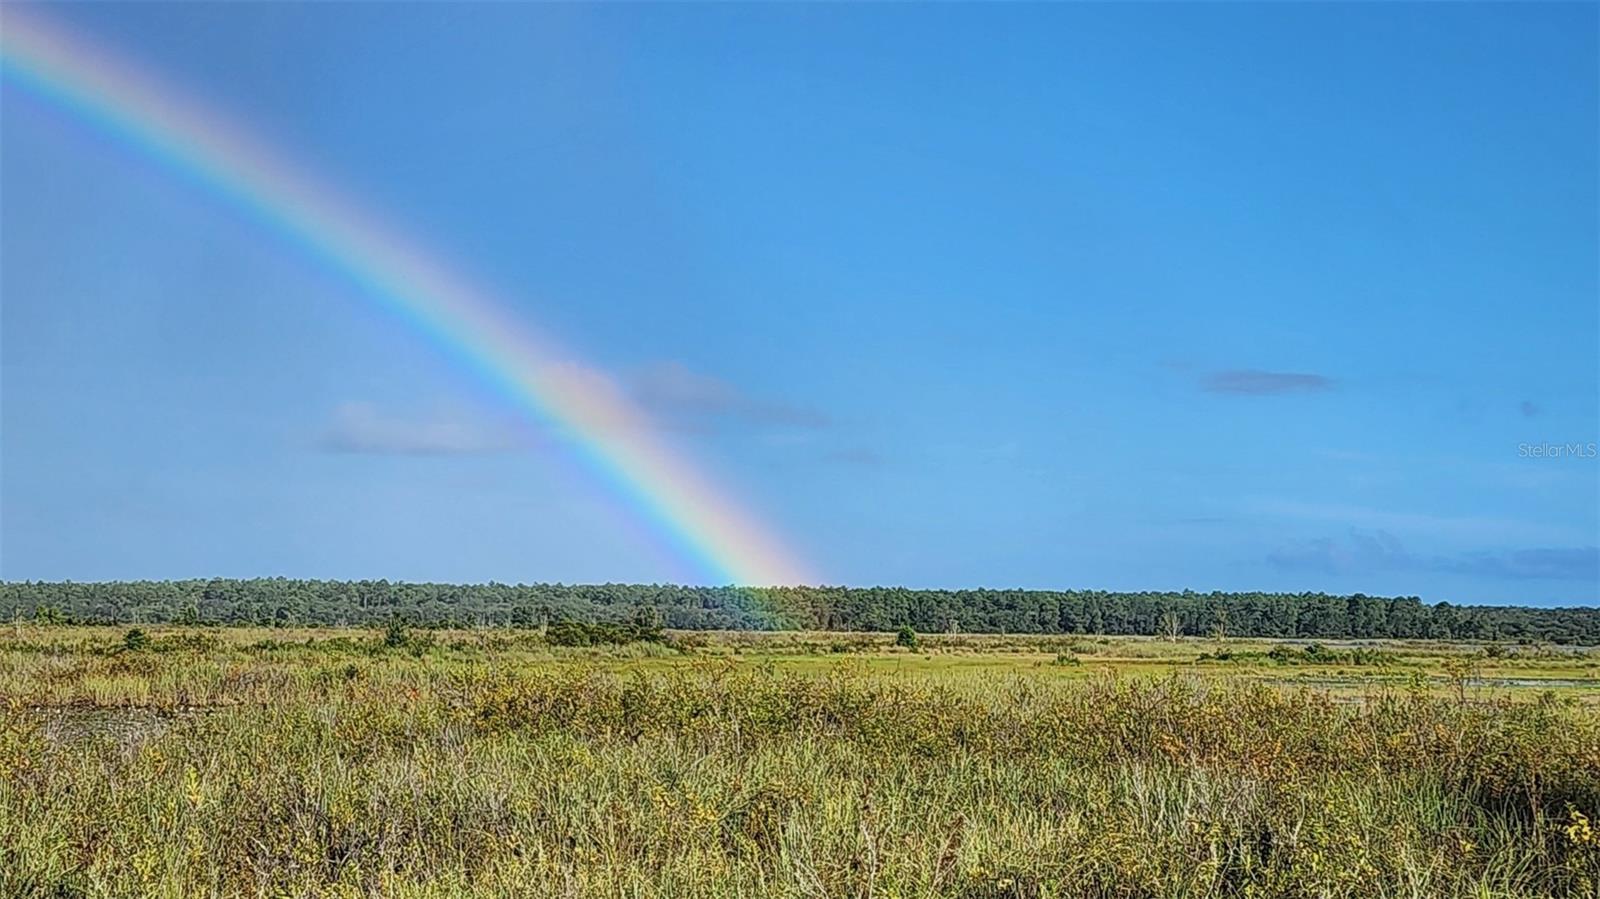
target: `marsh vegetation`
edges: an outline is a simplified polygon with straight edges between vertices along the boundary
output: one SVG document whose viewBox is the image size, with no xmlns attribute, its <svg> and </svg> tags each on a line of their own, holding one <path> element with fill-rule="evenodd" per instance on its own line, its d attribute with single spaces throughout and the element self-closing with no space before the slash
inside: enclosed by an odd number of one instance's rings
<svg viewBox="0 0 1600 899">
<path fill-rule="evenodd" d="M 1355 646 L 1247 641 L 671 632 L 632 642 L 559 638 L 533 631 L 142 629 L 17 626 L 0 637 L 0 893 L 9 896 L 1353 896 L 1593 896 L 1600 879 L 1600 716 L 1597 655 L 1581 649 L 1397 643 Z M 1315 687 L 1294 684 L 1299 672 L 1316 672 Z"/>
</svg>

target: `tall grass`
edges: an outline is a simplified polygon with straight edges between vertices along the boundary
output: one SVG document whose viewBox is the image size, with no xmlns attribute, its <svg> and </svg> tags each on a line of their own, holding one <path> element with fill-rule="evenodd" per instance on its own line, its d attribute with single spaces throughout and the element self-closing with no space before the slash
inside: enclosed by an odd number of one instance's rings
<svg viewBox="0 0 1600 899">
<path fill-rule="evenodd" d="M 144 652 L 81 646 L 0 654 L 0 896 L 1177 896 L 1395 897 L 1594 896 L 1600 879 L 1600 841 L 1584 822 L 1600 820 L 1600 712 L 1565 700 L 1473 702 L 1416 691 L 1377 691 L 1360 702 L 1221 679 L 1044 678 L 879 676 L 850 670 L 802 676 L 714 659 L 662 673 L 622 672 L 578 660 L 550 666 L 490 650 L 466 660 L 438 652 L 377 651 L 359 638 L 333 647 L 159 646 Z"/>
</svg>

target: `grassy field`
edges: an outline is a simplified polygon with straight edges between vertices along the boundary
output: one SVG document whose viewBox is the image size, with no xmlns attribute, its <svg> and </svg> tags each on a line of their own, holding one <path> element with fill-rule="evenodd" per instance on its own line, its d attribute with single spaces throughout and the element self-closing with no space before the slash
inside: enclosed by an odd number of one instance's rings
<svg viewBox="0 0 1600 899">
<path fill-rule="evenodd" d="M 21 625 L 0 630 L 0 896 L 91 896 L 1597 896 L 1600 871 L 1600 652 L 1552 647 L 922 635 L 908 648 L 891 635 L 700 633 L 623 646 L 558 648 L 533 631 L 416 632 L 55 628 Z"/>
</svg>

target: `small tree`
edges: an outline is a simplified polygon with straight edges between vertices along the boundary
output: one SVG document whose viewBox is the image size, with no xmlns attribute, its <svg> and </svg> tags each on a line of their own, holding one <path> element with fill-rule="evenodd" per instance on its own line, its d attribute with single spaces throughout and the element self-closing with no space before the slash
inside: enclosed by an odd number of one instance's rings
<svg viewBox="0 0 1600 899">
<path fill-rule="evenodd" d="M 1476 660 L 1470 657 L 1460 656 L 1452 656 L 1443 661 L 1442 666 L 1445 676 L 1455 688 L 1458 702 L 1464 704 L 1466 700 L 1466 689 L 1469 683 L 1480 675 L 1480 668 Z"/>
<path fill-rule="evenodd" d="M 660 642 L 664 639 L 662 614 L 655 605 L 642 605 L 635 608 L 631 617 L 632 632 L 631 636 L 635 639 L 648 642 Z"/>
<path fill-rule="evenodd" d="M 125 634 L 123 643 L 125 649 L 129 651 L 138 651 L 146 648 L 149 644 L 149 638 L 147 634 L 138 628 L 129 629 Z"/>
<path fill-rule="evenodd" d="M 405 647 L 409 641 L 409 635 L 405 623 L 398 618 L 393 618 L 388 624 L 383 641 L 384 647 L 392 649 Z"/>
<path fill-rule="evenodd" d="M 1161 628 L 1169 641 L 1176 642 L 1182 634 L 1183 630 L 1182 620 L 1175 610 L 1168 610 L 1161 616 Z"/>
<path fill-rule="evenodd" d="M 1219 611 L 1216 617 L 1216 622 L 1212 630 L 1212 636 L 1218 643 L 1226 641 L 1229 633 L 1229 620 L 1227 611 L 1224 609 Z"/>
<path fill-rule="evenodd" d="M 919 646 L 918 634 L 909 626 L 904 626 L 899 629 L 896 636 L 895 645 L 909 649 L 916 650 Z"/>
</svg>

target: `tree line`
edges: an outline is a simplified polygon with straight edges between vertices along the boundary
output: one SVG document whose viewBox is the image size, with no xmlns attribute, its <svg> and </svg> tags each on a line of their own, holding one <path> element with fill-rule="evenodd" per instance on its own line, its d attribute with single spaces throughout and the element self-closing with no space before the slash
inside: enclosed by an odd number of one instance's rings
<svg viewBox="0 0 1600 899">
<path fill-rule="evenodd" d="M 397 620 L 421 627 L 542 626 L 565 621 L 596 623 L 638 621 L 641 613 L 667 627 L 681 629 L 803 629 L 848 631 L 891 631 L 904 627 L 927 632 L 1346 638 L 1424 638 L 1600 644 L 1600 608 L 1542 608 L 1424 603 L 1417 597 L 1245 592 L 1137 592 L 1017 590 L 932 590 L 889 587 L 703 587 L 672 585 L 455 584 L 262 578 L 117 582 L 0 582 L 0 617 L 66 623 L 162 623 L 281 626 L 314 625 L 379 626 Z"/>
</svg>

